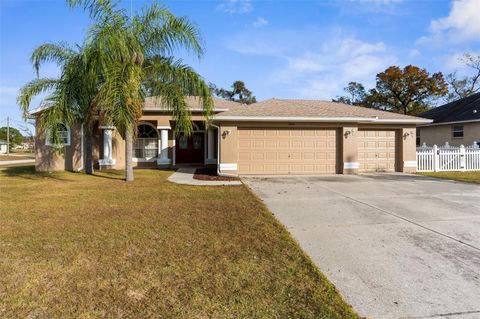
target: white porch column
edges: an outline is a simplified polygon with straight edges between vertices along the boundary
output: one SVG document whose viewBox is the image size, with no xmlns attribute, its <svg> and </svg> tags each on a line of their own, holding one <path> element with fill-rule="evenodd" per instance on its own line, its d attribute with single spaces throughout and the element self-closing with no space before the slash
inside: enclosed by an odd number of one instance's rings
<svg viewBox="0 0 480 319">
<path fill-rule="evenodd" d="M 116 161 L 113 157 L 112 144 L 112 139 L 114 127 L 106 126 L 102 126 L 99 128 L 103 129 L 103 158 L 99 160 L 99 165 L 102 166 L 108 166 L 115 165 Z"/>
<path fill-rule="evenodd" d="M 158 166 L 159 165 L 168 165 L 172 162 L 168 156 L 168 152 L 169 148 L 168 143 L 168 131 L 172 129 L 169 127 L 164 126 L 160 126 L 156 128 L 160 130 L 160 144 L 159 155 L 160 155 L 157 161 Z"/>
<path fill-rule="evenodd" d="M 216 163 L 215 147 L 214 142 L 215 144 L 215 131 L 212 129 L 208 129 L 207 132 L 207 163 Z"/>
</svg>

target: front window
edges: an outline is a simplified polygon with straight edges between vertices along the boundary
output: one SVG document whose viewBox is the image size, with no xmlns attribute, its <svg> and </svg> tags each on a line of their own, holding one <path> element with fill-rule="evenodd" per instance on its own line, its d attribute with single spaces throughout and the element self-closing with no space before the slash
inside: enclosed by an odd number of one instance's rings
<svg viewBox="0 0 480 319">
<path fill-rule="evenodd" d="M 202 136 L 197 134 L 193 136 L 193 149 L 196 150 L 202 149 L 203 145 Z"/>
<path fill-rule="evenodd" d="M 55 128 L 55 130 L 48 130 L 46 138 L 46 145 L 56 147 L 69 146 L 71 141 L 70 140 L 70 128 L 66 125 L 62 123 L 58 123 Z"/>
<path fill-rule="evenodd" d="M 416 131 L 416 146 L 420 146 L 421 140 L 420 131 L 421 130 L 417 128 Z"/>
<path fill-rule="evenodd" d="M 464 130 L 463 126 L 453 126 L 452 131 L 452 137 L 455 138 L 463 138 L 464 136 Z"/>
<path fill-rule="evenodd" d="M 156 129 L 152 126 L 148 124 L 140 124 L 138 127 L 137 137 L 134 142 L 134 157 L 138 159 L 150 159 L 158 156 L 158 133 Z"/>
<path fill-rule="evenodd" d="M 181 136 L 180 134 L 179 141 L 179 149 L 182 149 L 183 150 L 188 148 L 188 140 L 187 136 L 186 136 L 182 134 Z"/>
</svg>

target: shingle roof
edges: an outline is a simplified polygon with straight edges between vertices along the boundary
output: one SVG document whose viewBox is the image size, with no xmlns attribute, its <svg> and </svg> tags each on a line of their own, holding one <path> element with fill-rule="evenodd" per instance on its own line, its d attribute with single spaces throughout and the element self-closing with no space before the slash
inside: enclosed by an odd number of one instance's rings
<svg viewBox="0 0 480 319">
<path fill-rule="evenodd" d="M 468 97 L 443 105 L 432 109 L 419 115 L 426 118 L 433 119 L 433 124 L 442 123 L 464 121 L 480 120 L 480 93 L 476 93 Z"/>
<path fill-rule="evenodd" d="M 156 109 L 169 111 L 162 103 L 161 97 L 145 97 L 144 108 L 149 110 Z M 214 97 L 213 96 L 214 108 L 220 111 L 228 109 L 234 109 L 242 104 L 239 103 L 218 98 Z M 186 96 L 185 99 L 187 106 L 194 110 L 202 110 L 202 106 L 201 102 L 199 98 L 194 96 Z"/>
<path fill-rule="evenodd" d="M 333 102 L 317 100 L 304 100 L 282 99 L 270 99 L 264 101 L 248 105 L 243 105 L 234 109 L 218 114 L 219 118 L 230 117 L 279 117 L 286 118 L 290 117 L 321 118 L 376 118 L 386 120 L 397 120 L 406 121 L 410 120 L 414 122 L 425 120 L 423 119 L 411 116 L 368 108 L 355 106 Z"/>
</svg>

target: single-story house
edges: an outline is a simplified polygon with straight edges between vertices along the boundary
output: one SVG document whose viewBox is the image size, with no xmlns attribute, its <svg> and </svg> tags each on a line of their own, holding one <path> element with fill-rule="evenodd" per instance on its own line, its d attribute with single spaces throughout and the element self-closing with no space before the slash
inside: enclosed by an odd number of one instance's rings
<svg viewBox="0 0 480 319">
<path fill-rule="evenodd" d="M 136 167 L 177 167 L 183 165 L 216 166 L 221 175 L 240 175 L 311 174 L 338 173 L 351 174 L 382 171 L 414 172 L 416 167 L 415 156 L 415 125 L 428 123 L 432 120 L 338 103 L 313 100 L 270 99 L 262 102 L 246 105 L 214 98 L 214 113 L 210 126 L 206 123 L 198 98 L 187 97 L 186 101 L 191 110 L 195 131 L 189 136 L 174 133 L 175 122 L 170 111 L 163 106 L 159 98 L 152 97 L 146 99 L 142 116 L 137 128 L 138 134 L 134 142 L 133 159 Z M 81 170 L 83 166 L 83 130 L 81 125 L 73 126 L 59 125 L 60 133 L 63 139 L 62 152 L 41 135 L 36 136 L 36 167 L 37 171 L 60 170 Z M 124 141 L 113 127 L 99 124 L 93 135 L 94 163 L 98 169 L 109 168 L 124 169 L 125 149 Z M 40 114 L 34 111 L 33 116 Z"/>
<path fill-rule="evenodd" d="M 0 154 L 6 154 L 7 152 L 7 142 L 4 140 L 0 140 Z"/>
<path fill-rule="evenodd" d="M 444 105 L 432 109 L 419 116 L 433 120 L 433 122 L 419 125 L 417 129 L 417 145 L 425 143 L 430 146 L 435 144 L 439 146 L 444 145 L 447 141 L 451 146 L 470 145 L 474 143 L 480 143 L 480 92 L 472 95 Z"/>
</svg>

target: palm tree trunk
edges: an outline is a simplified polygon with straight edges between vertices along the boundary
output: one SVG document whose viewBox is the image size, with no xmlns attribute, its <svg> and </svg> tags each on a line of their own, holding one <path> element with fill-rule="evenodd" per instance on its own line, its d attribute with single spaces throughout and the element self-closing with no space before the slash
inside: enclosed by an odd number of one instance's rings
<svg viewBox="0 0 480 319">
<path fill-rule="evenodd" d="M 93 152 L 92 137 L 92 133 L 90 130 L 86 130 L 84 135 L 85 149 L 85 161 L 84 165 L 85 173 L 91 175 L 92 175 L 94 171 L 93 166 Z"/>
<path fill-rule="evenodd" d="M 132 181 L 134 180 L 132 160 L 133 137 L 131 126 L 126 130 L 125 139 L 125 179 L 128 183 L 128 181 Z"/>
</svg>

